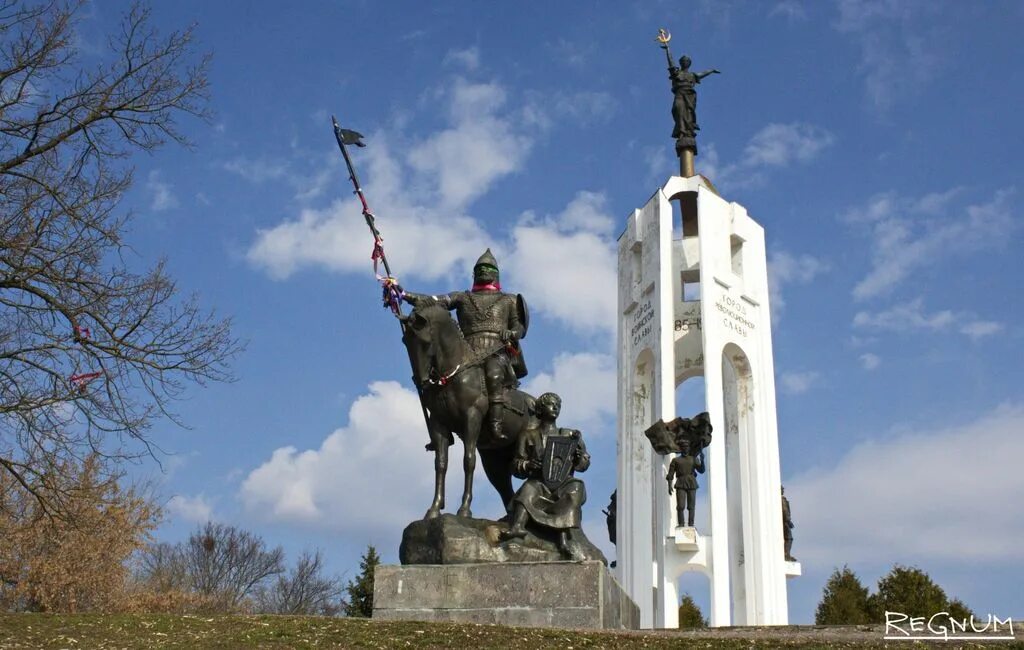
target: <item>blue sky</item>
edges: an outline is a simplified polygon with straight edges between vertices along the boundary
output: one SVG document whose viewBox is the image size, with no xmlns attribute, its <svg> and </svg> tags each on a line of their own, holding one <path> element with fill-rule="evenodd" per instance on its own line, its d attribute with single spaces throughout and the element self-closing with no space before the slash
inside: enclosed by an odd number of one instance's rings
<svg viewBox="0 0 1024 650">
<path fill-rule="evenodd" d="M 396 323 L 380 306 L 369 259 L 372 243 L 353 200 L 331 131 L 329 115 L 366 134 L 368 147 L 354 153 L 396 274 L 408 289 L 433 292 L 467 287 L 472 262 L 489 245 L 499 258 L 505 289 L 525 293 L 535 313 L 526 347 L 532 373 L 527 388 L 564 394 L 563 424 L 583 429 L 594 458 L 584 519 L 592 537 L 606 545 L 600 511 L 614 487 L 614 243 L 626 216 L 673 173 L 671 98 L 656 30 L 671 29 L 674 55 L 690 54 L 696 69 L 719 68 L 700 88 L 700 170 L 766 228 L 770 261 L 782 471 L 797 525 L 794 552 L 803 562 L 804 577 L 790 582 L 791 620 L 810 623 L 826 575 L 845 562 L 871 584 L 895 562 L 918 565 L 980 613 L 1020 614 L 1024 527 L 1017 505 L 1024 494 L 1024 414 L 1020 274 L 1022 48 L 1019 38 L 1024 9 L 1018 2 L 786 2 L 423 3 L 305 2 L 286 9 L 279 3 L 159 3 L 153 19 L 165 31 L 197 21 L 200 49 L 212 51 L 212 121 L 183 124 L 196 145 L 190 150 L 169 148 L 137 160 L 137 182 L 124 203 L 138 214 L 129 237 L 141 263 L 164 255 L 181 285 L 234 322 L 249 348 L 236 362 L 237 383 L 192 391 L 178 410 L 191 429 L 160 423 L 151 436 L 168 455 L 135 469 L 157 483 L 169 506 L 160 539 L 179 540 L 207 516 L 254 530 L 291 553 L 320 546 L 336 572 L 352 571 L 367 542 L 395 562 L 402 528 L 429 505 L 432 467 Z M 125 5 L 95 3 L 80 30 L 84 49 L 97 46 Z M 480 476 L 475 513 L 495 517 L 500 507 Z M 458 494 L 462 470 L 451 469 L 450 494 Z"/>
</svg>

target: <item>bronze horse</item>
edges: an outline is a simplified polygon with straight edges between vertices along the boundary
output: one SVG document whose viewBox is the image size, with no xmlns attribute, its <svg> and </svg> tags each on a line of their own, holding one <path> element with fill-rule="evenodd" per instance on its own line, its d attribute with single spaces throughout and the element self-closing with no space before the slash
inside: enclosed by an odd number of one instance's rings
<svg viewBox="0 0 1024 650">
<path fill-rule="evenodd" d="M 535 398 L 516 389 L 508 390 L 508 401 L 504 409 L 503 430 L 506 435 L 500 440 L 492 439 L 489 428 L 483 426 L 489 405 L 484 376 L 483 358 L 473 353 L 463 337 L 461 330 L 448 311 L 437 305 L 428 305 L 415 308 L 404 320 L 403 341 L 407 348 L 413 370 L 413 379 L 419 389 L 426 412 L 428 430 L 435 457 L 435 488 L 433 500 L 424 518 L 438 517 L 445 506 L 445 479 L 448 463 L 448 452 L 456 434 L 463 442 L 464 492 L 457 516 L 471 517 L 473 478 L 478 450 L 487 477 L 498 492 L 507 510 L 513 496 L 511 465 L 517 439 L 531 420 Z"/>
</svg>

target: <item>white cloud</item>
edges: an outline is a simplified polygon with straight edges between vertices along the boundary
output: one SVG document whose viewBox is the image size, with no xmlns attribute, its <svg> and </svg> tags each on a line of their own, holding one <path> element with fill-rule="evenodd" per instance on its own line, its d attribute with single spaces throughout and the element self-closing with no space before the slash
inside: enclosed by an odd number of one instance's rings
<svg viewBox="0 0 1024 650">
<path fill-rule="evenodd" d="M 766 126 L 752 137 L 745 150 L 744 158 L 745 164 L 755 167 L 762 166 L 786 166 L 793 162 L 805 163 L 815 158 L 821 151 L 834 143 L 835 139 L 831 133 L 821 127 L 802 123 L 779 124 L 775 123 Z"/>
<path fill-rule="evenodd" d="M 930 193 L 910 202 L 910 208 L 913 213 L 933 216 L 938 215 L 945 211 L 953 199 L 963 194 L 966 189 L 962 186 L 956 186 L 946 191 Z"/>
<path fill-rule="evenodd" d="M 898 197 L 892 191 L 875 195 L 861 207 L 848 210 L 840 216 L 842 220 L 852 224 L 878 222 L 892 217 L 897 208 Z"/>
<path fill-rule="evenodd" d="M 355 400 L 349 412 L 349 423 L 330 434 L 318 448 L 301 451 L 291 446 L 277 449 L 265 463 L 250 472 L 241 485 L 240 496 L 247 511 L 271 521 L 299 523 L 313 527 L 337 531 L 358 540 L 369 534 L 397 531 L 426 512 L 433 490 L 433 456 L 424 451 L 427 436 L 417 394 L 392 381 L 372 382 L 368 393 Z M 453 447 L 449 475 L 461 476 L 460 447 Z M 399 475 L 401 479 L 401 488 L 382 487 L 381 478 Z M 457 503 L 462 490 L 448 503 Z M 478 461 L 478 473 L 483 473 Z"/>
<path fill-rule="evenodd" d="M 987 202 L 968 205 L 961 213 L 946 219 L 936 218 L 937 213 L 950 211 L 949 203 L 960 193 L 958 188 L 954 191 L 927 195 L 918 199 L 907 199 L 891 193 L 874 196 L 865 206 L 847 212 L 843 217 L 848 222 L 869 224 L 871 239 L 871 271 L 854 286 L 853 297 L 862 300 L 886 294 L 920 268 L 958 256 L 997 246 L 1005 242 L 1007 233 L 1015 227 L 1009 203 L 1012 190 L 1000 190 Z"/>
<path fill-rule="evenodd" d="M 658 145 L 652 145 L 643 148 L 642 154 L 647 168 L 645 180 L 650 185 L 662 185 L 668 177 L 678 173 L 679 160 L 671 155 L 672 151 L 669 147 Z M 707 149 L 715 150 L 711 144 L 702 151 L 702 155 L 698 159 L 697 172 L 714 181 L 718 178 L 716 177 L 717 166 L 713 163 L 717 162 L 717 156 L 709 156 Z"/>
<path fill-rule="evenodd" d="M 559 91 L 544 93 L 531 93 L 529 100 L 529 110 L 538 118 L 534 120 L 538 125 L 547 128 L 551 126 L 552 118 L 567 120 L 570 125 L 583 126 L 607 122 L 614 114 L 619 105 L 612 94 L 601 91 Z"/>
<path fill-rule="evenodd" d="M 457 49 L 449 50 L 446 54 L 443 61 L 444 64 L 455 65 L 463 67 L 466 71 L 476 71 L 480 66 L 480 52 L 478 47 L 474 46 L 466 49 Z"/>
<path fill-rule="evenodd" d="M 998 322 L 978 320 L 967 323 L 961 327 L 960 331 L 974 340 L 978 340 L 982 338 L 996 334 L 1004 329 L 1004 325 Z"/>
<path fill-rule="evenodd" d="M 878 338 L 871 336 L 865 336 L 851 335 L 849 342 L 850 345 L 855 348 L 862 348 L 874 345 L 878 342 Z"/>
<path fill-rule="evenodd" d="M 276 449 L 267 461 L 247 474 L 240 487 L 240 498 L 247 511 L 268 521 L 297 524 L 340 532 L 360 541 L 371 535 L 390 534 L 423 515 L 429 505 L 433 489 L 433 456 L 424 451 L 427 435 L 417 394 L 393 381 L 371 382 L 368 393 L 356 399 L 349 411 L 347 424 L 331 433 L 317 449 L 299 450 L 292 446 Z M 533 374 L 526 387 L 534 396 L 551 389 L 563 397 L 562 425 L 593 432 L 615 414 L 615 358 L 601 353 L 560 354 L 555 360 L 551 372 Z M 478 457 L 475 481 L 474 513 L 496 517 L 497 495 L 487 481 Z M 450 449 L 446 512 L 456 510 L 462 489 L 461 441 Z M 402 489 L 378 489 L 382 475 L 401 472 Z M 372 507 L 367 507 L 367 495 L 373 493 Z"/>
<path fill-rule="evenodd" d="M 469 266 L 491 242 L 475 220 L 464 214 L 464 207 L 491 188 L 498 179 L 520 168 L 533 142 L 522 134 L 513 111 L 502 111 L 507 101 L 505 89 L 496 83 L 478 84 L 457 79 L 438 93 L 446 101 L 451 126 L 403 149 L 409 151 L 404 160 L 391 154 L 388 136 L 379 132 L 365 138 L 370 146 L 360 152 L 360 173 L 368 182 L 363 185 L 376 213 L 387 217 L 379 222 L 389 258 L 401 261 L 400 273 L 431 280 Z M 305 267 L 322 266 L 335 271 L 366 271 L 371 240 L 360 215 L 361 207 L 355 199 L 339 200 L 324 208 L 302 208 L 297 216 L 260 231 L 246 254 L 249 261 L 280 280 Z M 293 185 L 298 200 L 307 201 L 322 194 L 337 171 L 337 156 L 333 156 L 313 173 L 298 174 L 287 164 L 237 158 L 224 167 L 254 182 L 281 180 Z"/>
<path fill-rule="evenodd" d="M 806 123 L 795 122 L 786 124 L 772 123 L 767 125 L 752 136 L 745 148 L 740 162 L 721 164 L 717 152 L 711 145 L 704 147 L 704 153 L 698 160 L 698 171 L 722 186 L 743 187 L 755 186 L 764 182 L 764 170 L 771 168 L 784 168 L 796 163 L 805 164 L 816 158 L 835 142 L 835 136 L 824 128 Z"/>
<path fill-rule="evenodd" d="M 573 68 L 583 68 L 590 63 L 595 53 L 595 46 L 591 40 L 579 41 L 570 41 L 561 37 L 557 42 L 547 44 L 553 62 Z"/>
<path fill-rule="evenodd" d="M 873 370 L 879 367 L 881 363 L 881 358 L 879 355 L 868 352 L 863 354 L 859 358 L 863 368 L 866 370 Z"/>
<path fill-rule="evenodd" d="M 167 504 L 167 509 L 177 517 L 187 522 L 203 524 L 214 519 L 212 506 L 206 498 L 201 494 L 193 497 L 189 497 L 184 495 L 176 495 L 169 500 Z"/>
<path fill-rule="evenodd" d="M 890 20 L 898 18 L 902 12 L 900 2 L 892 0 L 839 0 L 839 6 L 840 16 L 836 28 L 842 31 L 853 31 L 866 30 L 877 20 Z"/>
<path fill-rule="evenodd" d="M 280 160 L 253 159 L 243 156 L 239 156 L 222 164 L 225 170 L 238 175 L 251 183 L 258 184 L 287 177 L 290 172 L 287 164 Z"/>
<path fill-rule="evenodd" d="M 469 266 L 489 244 L 488 239 L 476 221 L 469 217 L 430 205 L 422 205 L 414 201 L 416 195 L 401 191 L 401 165 L 390 154 L 390 149 L 385 136 L 376 135 L 373 147 L 367 147 L 361 161 L 371 181 L 366 187 L 367 195 L 381 200 L 372 206 L 381 218 L 378 224 L 383 236 L 386 252 L 392 261 L 401 260 L 400 273 L 429 280 L 446 276 L 454 269 Z M 320 266 L 336 271 L 369 273 L 371 269 L 370 256 L 372 240 L 364 220 L 360 216 L 361 206 L 355 198 L 336 201 L 324 209 L 303 208 L 296 219 L 285 221 L 271 228 L 258 230 L 256 239 L 247 252 L 247 259 L 277 279 L 285 279 L 302 268 Z"/>
<path fill-rule="evenodd" d="M 407 157 L 408 163 L 436 193 L 438 200 L 447 208 L 460 209 L 488 191 L 495 181 L 519 169 L 532 145 L 532 140 L 523 134 L 509 116 L 501 113 L 507 97 L 504 88 L 496 83 L 471 83 L 458 78 L 448 93 L 452 126 L 431 136 L 411 148 Z"/>
<path fill-rule="evenodd" d="M 819 382 L 820 377 L 820 373 L 816 371 L 804 371 L 800 372 L 784 372 L 779 375 L 779 383 L 782 391 L 787 394 L 792 395 L 798 395 L 806 392 Z"/>
<path fill-rule="evenodd" d="M 786 481 L 799 537 L 797 555 L 807 563 L 827 566 L 877 562 L 879 549 L 886 549 L 885 562 L 924 562 L 941 559 L 963 561 L 1024 561 L 1020 540 L 1024 535 L 1024 522 L 1012 506 L 1024 492 L 1024 473 L 1020 472 L 1020 458 L 1024 456 L 1024 406 L 1004 406 L 969 423 L 905 433 L 861 443 L 848 452 L 835 467 L 816 469 Z M 964 541 L 965 531 L 969 531 L 969 542 Z"/>
<path fill-rule="evenodd" d="M 541 219 L 530 213 L 523 214 L 504 241 L 488 235 L 477 221 L 459 208 L 490 189 L 497 179 L 518 167 L 529 148 L 530 140 L 513 134 L 517 129 L 512 112 L 501 113 L 507 101 L 505 91 L 497 84 L 472 84 L 460 79 L 441 93 L 450 99 L 449 112 L 454 126 L 429 137 L 413 147 L 406 161 L 391 156 L 388 139 L 380 132 L 366 139 L 374 143 L 361 152 L 367 195 L 372 197 L 389 260 L 401 262 L 395 269 L 408 290 L 417 290 L 408 279 L 434 280 L 467 273 L 483 249 L 492 247 L 503 269 L 503 282 L 510 291 L 523 292 L 533 309 L 560 320 L 579 333 L 612 333 L 614 329 L 616 266 L 613 226 L 616 220 L 608 214 L 604 195 L 580 191 L 560 214 Z M 246 255 L 250 262 L 281 280 L 304 268 L 318 266 L 342 272 L 369 272 L 371 242 L 356 199 L 340 200 L 325 208 L 300 210 L 298 216 L 258 232 Z M 275 173 L 255 168 L 251 173 Z M 426 187 L 426 192 L 409 190 Z"/>
<path fill-rule="evenodd" d="M 701 146 L 701 152 L 695 161 L 696 171 L 715 182 L 728 182 L 728 175 L 732 173 L 730 166 L 735 170 L 735 166 L 721 164 L 717 149 L 713 143 Z M 662 182 L 666 173 L 676 174 L 677 170 L 673 166 L 678 164 L 678 158 L 672 158 L 673 165 L 663 169 L 658 177 Z M 667 151 L 667 147 L 662 149 Z"/>
<path fill-rule="evenodd" d="M 606 235 L 610 233 L 616 221 L 607 211 L 607 202 L 605 194 L 585 191 L 579 191 L 554 222 L 559 229 L 564 231 L 581 230 L 587 231 L 600 235 Z"/>
<path fill-rule="evenodd" d="M 866 311 L 861 311 L 856 314 L 853 320 L 853 326 L 858 327 L 897 331 L 904 331 L 922 329 L 942 330 L 947 328 L 955 322 L 956 318 L 952 310 L 943 310 L 929 314 L 925 312 L 922 298 L 917 298 L 909 302 L 897 304 L 889 309 L 874 313 Z"/>
<path fill-rule="evenodd" d="M 303 209 L 298 219 L 285 222 L 267 230 L 258 230 L 256 241 L 247 252 L 247 258 L 277 279 L 284 279 L 303 267 L 320 266 L 337 271 L 370 273 L 372 240 L 365 224 L 359 216 L 360 209 L 355 201 L 335 201 L 331 206 L 323 210 Z M 383 232 L 385 249 L 391 261 L 401 260 L 400 271 L 407 276 L 428 280 L 446 276 L 455 268 L 471 264 L 487 246 L 486 236 L 474 220 L 466 216 L 444 215 L 429 209 L 418 210 L 415 206 L 396 204 L 384 212 L 386 219 L 378 224 Z"/>
<path fill-rule="evenodd" d="M 582 429 L 585 435 L 593 429 L 601 430 L 608 419 L 614 417 L 617 405 L 616 381 L 617 375 L 616 360 L 612 355 L 586 352 L 573 354 L 563 353 L 554 359 L 552 372 L 533 374 L 522 388 L 536 397 L 547 391 L 559 393 L 563 402 L 563 409 L 559 420 L 560 426 Z"/>
<path fill-rule="evenodd" d="M 859 328 L 904 332 L 916 330 L 943 331 L 954 327 L 960 332 L 975 341 L 995 334 L 1003 330 L 1004 326 L 1002 323 L 974 318 L 969 312 L 954 312 L 948 309 L 930 313 L 925 311 L 923 299 L 919 297 L 908 302 L 897 304 L 886 310 L 877 312 L 861 311 L 854 315 L 853 326 Z"/>
<path fill-rule="evenodd" d="M 334 151 L 328 155 L 316 154 L 301 150 L 294 150 L 290 156 L 271 159 L 239 156 L 222 164 L 223 169 L 234 174 L 255 185 L 260 185 L 273 181 L 283 181 L 291 187 L 296 200 L 309 201 L 322 195 L 329 186 L 338 179 L 339 171 L 338 157 Z"/>
<path fill-rule="evenodd" d="M 826 261 L 807 254 L 799 255 L 794 255 L 785 251 L 773 250 L 769 255 L 768 266 L 768 279 L 770 306 L 773 321 L 778 319 L 785 307 L 786 303 L 782 293 L 783 287 L 789 284 L 808 284 L 821 274 L 827 272 L 830 267 Z"/>
<path fill-rule="evenodd" d="M 589 192 L 579 192 L 561 214 L 547 220 L 538 220 L 530 214 L 524 215 L 513 230 L 512 243 L 514 250 L 508 262 L 509 274 L 517 280 L 515 290 L 521 292 L 540 310 L 560 320 L 571 329 L 584 333 L 614 331 L 617 295 L 616 254 L 609 230 L 615 221 L 606 213 L 605 196 Z"/>
<path fill-rule="evenodd" d="M 152 195 L 151 209 L 154 211 L 162 211 L 178 207 L 179 203 L 178 199 L 173 193 L 171 185 L 162 179 L 161 173 L 157 170 L 153 170 L 149 172 L 146 185 L 147 189 Z"/>
<path fill-rule="evenodd" d="M 850 35 L 861 47 L 861 63 L 859 71 L 863 76 L 867 98 L 876 110 L 886 110 L 899 99 L 917 92 L 937 75 L 941 69 L 942 51 L 938 44 L 942 42 L 928 20 L 930 13 L 935 13 L 929 3 L 907 2 L 900 0 L 839 0 L 839 18 L 835 25 L 837 30 Z"/>
<path fill-rule="evenodd" d="M 580 191 L 560 214 L 541 221 L 528 213 L 521 218 L 508 243 L 493 242 L 474 219 L 426 207 L 394 203 L 385 207 L 387 222 L 380 222 L 389 259 L 401 261 L 400 271 L 406 276 L 426 280 L 446 277 L 456 270 L 468 269 L 484 249 L 490 246 L 498 257 L 507 290 L 525 294 L 532 309 L 558 319 L 579 333 L 613 333 L 616 302 L 616 259 L 610 231 L 614 220 L 607 214 L 604 195 Z M 369 272 L 371 240 L 362 219 L 352 218 L 360 211 L 354 201 L 338 201 L 325 210 L 304 209 L 298 219 L 261 231 L 247 254 L 249 260 L 276 278 L 286 278 L 301 268 L 318 265 L 334 270 Z M 387 158 L 386 151 L 374 155 Z M 385 192 L 381 196 L 402 196 Z M 406 282 L 406 289 L 417 289 Z M 362 247 L 352 242 L 366 242 Z"/>
<path fill-rule="evenodd" d="M 786 18 L 788 22 L 792 23 L 805 20 L 807 18 L 805 8 L 796 0 L 783 0 L 775 5 L 769 13 L 769 17 L 780 16 Z"/>
</svg>

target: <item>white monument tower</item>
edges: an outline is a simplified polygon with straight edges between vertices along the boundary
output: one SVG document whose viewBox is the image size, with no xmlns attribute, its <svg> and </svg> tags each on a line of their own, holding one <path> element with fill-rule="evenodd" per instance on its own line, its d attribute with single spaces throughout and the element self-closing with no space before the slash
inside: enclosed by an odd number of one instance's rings
<svg viewBox="0 0 1024 650">
<path fill-rule="evenodd" d="M 678 580 L 685 571 L 700 571 L 709 578 L 711 626 L 788 624 L 786 577 L 800 574 L 800 565 L 784 559 L 780 472 L 764 230 L 741 205 L 722 199 L 707 178 L 692 173 L 692 157 L 681 155 L 684 176 L 674 176 L 628 219 L 619 241 L 618 274 L 618 437 L 617 548 L 619 581 L 641 610 L 641 628 L 678 627 Z M 713 428 L 713 439 L 706 451 L 706 473 L 697 479 L 708 498 L 709 530 L 680 527 L 665 478 L 671 457 L 657 455 L 643 432 L 656 421 L 697 414 L 676 412 L 676 388 L 689 378 L 704 377 L 705 403 Z"/>
</svg>

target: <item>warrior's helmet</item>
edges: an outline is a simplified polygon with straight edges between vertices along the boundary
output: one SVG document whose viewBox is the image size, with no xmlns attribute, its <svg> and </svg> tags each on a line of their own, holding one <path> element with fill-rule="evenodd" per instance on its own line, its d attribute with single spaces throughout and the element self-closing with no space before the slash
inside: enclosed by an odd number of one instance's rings
<svg viewBox="0 0 1024 650">
<path fill-rule="evenodd" d="M 477 280 L 484 280 L 492 282 L 499 282 L 499 271 L 496 259 L 489 248 L 479 257 L 474 267 L 474 278 Z"/>
</svg>

